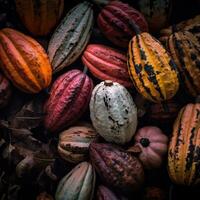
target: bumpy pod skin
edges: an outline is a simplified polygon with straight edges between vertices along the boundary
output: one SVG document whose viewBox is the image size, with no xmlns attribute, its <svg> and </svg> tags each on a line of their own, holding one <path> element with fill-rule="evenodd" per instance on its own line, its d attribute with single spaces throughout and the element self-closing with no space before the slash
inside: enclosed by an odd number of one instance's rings
<svg viewBox="0 0 200 200">
<path fill-rule="evenodd" d="M 48 48 L 48 53 L 51 63 L 53 67 L 53 73 L 55 73 L 70 65 L 72 63 L 79 57 L 85 48 L 89 40 L 91 33 L 94 21 L 93 12 L 91 4 L 85 1 L 85 2 L 79 4 L 69 11 L 55 31 L 50 40 Z"/>
<path fill-rule="evenodd" d="M 102 9 L 98 16 L 97 22 L 100 29 L 107 39 L 108 39 L 116 45 L 122 47 L 127 48 L 130 40 L 133 36 L 135 33 L 134 29 L 131 24 L 132 23 L 136 24 L 140 29 L 143 33 L 143 31 L 148 31 L 148 26 L 146 21 L 142 14 L 140 12 L 126 4 L 120 1 L 112 1 Z"/>
<path fill-rule="evenodd" d="M 99 84 L 94 88 L 90 102 L 90 116 L 93 125 L 96 130 L 106 141 L 120 144 L 124 144 L 130 141 L 135 132 L 137 125 L 137 109 L 133 101 L 131 96 L 128 92 L 125 87 L 124 87 L 118 83 L 110 81 L 106 81 Z"/>
<path fill-rule="evenodd" d="M 51 81 L 52 75 L 52 71 L 50 63 L 47 55 L 45 51 L 39 43 L 30 37 L 23 34 L 13 29 L 5 28 L 0 31 L 0 62 L 1 60 L 0 67 L 4 73 L 18 89 L 28 93 L 38 93 L 43 89 L 48 87 Z"/>
<path fill-rule="evenodd" d="M 44 111 L 46 115 L 44 121 L 45 126 L 50 132 L 54 132 L 62 130 L 72 124 L 79 119 L 84 112 L 88 106 L 93 88 L 93 83 L 91 79 L 85 74 L 79 70 L 70 70 L 59 77 L 54 83 L 50 91 L 50 95 L 44 107 Z"/>
<path fill-rule="evenodd" d="M 83 162 L 79 164 L 73 169 L 64 177 L 63 177 L 59 183 L 56 191 L 55 198 L 57 200 L 92 200 L 93 196 L 96 178 L 95 172 L 91 164 L 87 162 Z"/>
<path fill-rule="evenodd" d="M 174 183 L 182 185 L 195 185 L 200 183 L 200 175 L 199 171 L 200 167 L 200 113 L 200 104 L 199 103 L 195 104 L 189 104 L 182 108 L 174 124 L 172 136 L 170 140 L 168 152 L 168 171 L 170 178 Z"/>
<path fill-rule="evenodd" d="M 87 159 L 89 151 L 89 146 L 92 141 L 97 137 L 97 134 L 93 127 L 88 125 L 86 126 L 77 126 L 71 127 L 68 129 L 62 132 L 59 136 L 58 150 L 59 154 L 61 157 L 69 162 L 73 163 L 77 163 L 83 161 Z"/>
<path fill-rule="evenodd" d="M 119 149 L 116 147 L 110 144 L 96 143 L 91 143 L 90 148 L 90 156 L 92 163 L 103 182 L 104 183 L 116 189 L 119 189 L 124 192 L 136 191 L 140 188 L 144 181 L 144 173 L 142 165 L 138 159 L 123 150 Z"/>
<path fill-rule="evenodd" d="M 59 21 L 62 15 L 64 8 L 64 0 L 25 0 L 27 1 L 21 0 L 15 0 L 17 12 L 22 22 L 31 33 L 35 35 L 41 35 L 39 36 L 47 35 L 55 26 Z"/>
<path fill-rule="evenodd" d="M 189 94 L 195 97 L 199 95 L 200 93 L 200 45 L 196 38 L 193 34 L 187 31 L 182 31 L 184 32 L 176 32 L 169 36 L 167 43 L 167 47 L 173 58 L 175 62 L 178 67 L 184 88 Z"/>
<path fill-rule="evenodd" d="M 141 33 L 133 37 L 129 44 L 128 59 L 128 65 L 129 73 L 134 85 L 140 94 L 144 96 L 147 99 L 154 102 L 161 102 L 170 99 L 175 95 L 179 88 L 179 75 L 177 67 L 172 59 L 161 43 L 148 33 Z"/>
<path fill-rule="evenodd" d="M 101 80 L 112 80 L 113 82 L 117 82 L 126 87 L 130 87 L 133 86 L 128 73 L 127 64 L 127 56 L 123 53 L 117 50 L 107 46 L 98 44 L 89 44 L 85 50 L 82 56 L 82 61 L 84 65 L 88 67 L 92 74 L 96 77 Z"/>
</svg>

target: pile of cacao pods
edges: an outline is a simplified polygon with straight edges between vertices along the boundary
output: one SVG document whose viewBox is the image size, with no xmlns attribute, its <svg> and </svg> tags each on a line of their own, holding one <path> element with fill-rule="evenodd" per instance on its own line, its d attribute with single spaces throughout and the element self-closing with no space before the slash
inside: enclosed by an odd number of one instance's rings
<svg viewBox="0 0 200 200">
<path fill-rule="evenodd" d="M 85 200 L 96 199 L 100 200 L 137 199 L 178 199 L 188 195 L 191 200 L 191 194 L 199 195 L 197 187 L 200 183 L 200 104 L 199 100 L 200 90 L 200 12 L 200 1 L 196 0 L 192 11 L 188 12 L 185 16 L 175 19 L 176 3 L 171 0 L 144 0 L 136 1 L 102 0 L 78 1 L 69 2 L 62 0 L 9 0 L 0 2 L 2 6 L 0 16 L 0 158 L 0 199 L 26 199 Z M 29 195 L 32 189 L 34 194 Z"/>
</svg>

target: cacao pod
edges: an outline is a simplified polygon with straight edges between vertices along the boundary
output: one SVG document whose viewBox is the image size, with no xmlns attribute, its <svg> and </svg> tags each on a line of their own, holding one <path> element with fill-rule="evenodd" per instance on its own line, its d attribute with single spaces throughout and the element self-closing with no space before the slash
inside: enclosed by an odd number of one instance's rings
<svg viewBox="0 0 200 200">
<path fill-rule="evenodd" d="M 37 197 L 36 200 L 53 200 L 53 197 L 47 193 L 45 192 L 40 193 Z"/>
<path fill-rule="evenodd" d="M 93 195 L 94 191 L 96 177 L 95 179 L 95 172 L 91 164 L 87 162 L 83 162 L 79 164 L 73 169 L 64 177 L 63 177 L 59 183 L 56 191 L 55 198 L 57 200 L 92 200 Z"/>
<path fill-rule="evenodd" d="M 18 89 L 28 93 L 38 93 L 43 89 L 48 87 L 51 81 L 52 75 L 52 71 L 50 63 L 47 55 L 44 50 L 39 43 L 30 37 L 23 34 L 15 30 L 9 28 L 5 28 L 0 31 L 0 58 L 1 62 L 0 67 L 4 73 Z"/>
<path fill-rule="evenodd" d="M 175 95 L 179 88 L 179 76 L 178 72 L 177 67 L 172 59 L 168 53 L 162 45 L 152 36 L 148 33 L 140 33 L 138 32 L 136 36 L 133 37 L 129 44 L 128 61 L 128 67 L 130 76 L 135 86 L 139 93 L 149 100 L 155 102 L 165 101 L 172 98 Z"/>
<path fill-rule="evenodd" d="M 92 96 L 90 102 L 90 117 L 92 121 L 93 126 L 102 137 L 107 141 L 116 143 L 120 144 L 124 144 L 130 141 L 135 132 L 137 125 L 137 109 L 133 101 L 131 96 L 125 87 L 124 87 L 118 83 L 107 80 L 102 82 L 95 87 L 92 93 Z"/>
<path fill-rule="evenodd" d="M 25 0 L 27 1 L 21 0 L 15 0 L 17 12 L 21 20 L 28 30 L 35 35 L 41 35 L 39 36 L 47 35 L 55 26 L 59 21 L 62 15 L 64 7 L 64 0 Z"/>
<path fill-rule="evenodd" d="M 125 54 L 117 50 L 104 45 L 96 44 L 89 44 L 83 54 L 82 59 L 84 65 L 88 67 L 92 74 L 96 77 L 101 80 L 112 80 L 113 82 L 117 82 L 126 87 L 130 87 L 133 86 L 128 73 L 127 62 L 127 58 Z"/>
<path fill-rule="evenodd" d="M 93 18 L 93 11 L 90 3 L 85 1 L 85 2 L 79 4 L 69 11 L 55 31 L 50 40 L 48 48 L 48 54 L 53 67 L 53 71 L 54 73 L 59 71 L 65 67 L 66 67 L 75 61 L 81 54 L 86 46 L 88 42 L 90 37 L 94 19 Z"/>
<path fill-rule="evenodd" d="M 142 165 L 138 159 L 132 156 L 128 153 L 121 149 L 117 148 L 110 144 L 91 143 L 90 148 L 90 156 L 92 163 L 103 182 L 108 185 L 114 187 L 114 188 L 124 192 L 135 191 L 139 189 L 143 183 L 144 181 L 144 173 Z"/>
<path fill-rule="evenodd" d="M 93 87 L 93 83 L 91 79 L 84 73 L 79 70 L 74 69 L 67 72 L 63 74 L 54 82 L 50 91 L 50 95 L 44 106 L 44 111 L 46 115 L 44 119 L 44 124 L 46 128 L 51 132 L 59 131 L 67 127 L 77 121 L 81 116 L 84 112 L 88 106 L 90 99 Z"/>
<path fill-rule="evenodd" d="M 58 151 L 61 157 L 69 162 L 76 163 L 83 161 L 87 158 L 89 151 L 89 146 L 91 142 L 95 139 L 97 135 L 95 131 L 92 126 L 85 126 L 81 125 L 83 126 L 75 126 L 68 129 L 61 133 L 59 136 Z"/>
<path fill-rule="evenodd" d="M 11 85 L 9 81 L 1 74 L 0 75 L 0 108 L 2 108 L 6 106 L 8 104 L 11 97 L 12 91 Z"/>
<path fill-rule="evenodd" d="M 133 36 L 135 33 L 132 23 L 136 24 L 139 27 L 141 31 L 148 31 L 148 26 L 146 21 L 142 14 L 140 12 L 126 4 L 120 1 L 111 1 L 102 9 L 98 16 L 97 22 L 100 29 L 107 39 L 108 39 L 116 45 L 120 47 L 122 47 L 127 48 L 130 40 Z"/>
<path fill-rule="evenodd" d="M 200 183 L 199 168 L 200 170 L 200 139 L 199 141 L 200 135 L 200 104 L 198 103 L 196 104 L 188 104 L 182 108 L 175 122 L 173 127 L 173 131 L 168 150 L 168 171 L 170 178 L 174 183 L 182 185 L 195 185 Z"/>
</svg>

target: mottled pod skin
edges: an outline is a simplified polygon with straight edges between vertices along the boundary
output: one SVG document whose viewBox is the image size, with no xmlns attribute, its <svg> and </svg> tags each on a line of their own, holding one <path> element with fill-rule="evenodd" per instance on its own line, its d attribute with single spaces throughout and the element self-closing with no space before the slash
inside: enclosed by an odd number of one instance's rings
<svg viewBox="0 0 200 200">
<path fill-rule="evenodd" d="M 132 23 L 136 24 L 140 29 L 142 31 L 148 31 L 148 26 L 146 21 L 142 14 L 138 11 L 127 4 L 124 3 L 120 1 L 111 1 L 102 9 L 98 16 L 97 22 L 100 29 L 107 39 L 108 39 L 116 45 L 120 47 L 122 47 L 127 48 L 130 40 L 133 36 L 135 34 L 135 30 L 131 24 Z"/>
<path fill-rule="evenodd" d="M 171 136 L 168 152 L 168 172 L 171 180 L 176 184 L 185 185 L 189 186 L 190 185 L 195 185 L 200 183 L 200 172 L 199 174 L 200 166 L 200 103 L 194 104 L 188 104 L 182 108 L 174 124 L 173 129 L 172 138 Z"/>
<path fill-rule="evenodd" d="M 49 42 L 48 50 L 48 54 L 53 67 L 53 73 L 55 73 L 70 65 L 72 63 L 79 57 L 85 48 L 89 40 L 91 33 L 94 21 L 93 12 L 92 7 L 90 3 L 85 1 L 77 5 L 67 13 L 67 14 L 56 29 L 53 34 Z"/>
<path fill-rule="evenodd" d="M 113 82 L 109 80 L 105 80 L 107 81 L 102 82 L 95 87 L 92 93 L 92 96 L 90 102 L 90 116 L 93 125 L 96 130 L 105 140 L 109 142 L 113 142 L 119 144 L 124 144 L 130 141 L 135 132 L 137 125 L 137 109 L 133 101 L 131 96 L 124 86 L 120 85 L 119 83 Z"/>
<path fill-rule="evenodd" d="M 176 32 L 169 36 L 167 43 L 167 47 L 173 58 L 175 62 L 178 67 L 184 88 L 189 94 L 195 97 L 199 95 L 200 93 L 200 44 L 194 35 L 188 31 L 179 31 L 181 32 Z"/>
<path fill-rule="evenodd" d="M 50 95 L 44 107 L 44 111 L 46 115 L 44 121 L 45 126 L 50 132 L 54 132 L 59 131 L 67 127 L 72 124 L 79 119 L 84 112 L 88 106 L 90 99 L 93 87 L 93 83 L 91 79 L 84 73 L 79 70 L 71 70 L 61 75 L 55 82 L 54 82 L 50 91 Z"/>
<path fill-rule="evenodd" d="M 55 196 L 55 200 L 92 200 L 94 191 L 95 183 L 96 180 L 95 171 L 90 163 L 86 162 L 83 162 L 79 164 L 74 168 L 65 176 L 62 178 L 58 185 Z"/>
<path fill-rule="evenodd" d="M 175 95 L 179 88 L 179 77 L 178 70 L 176 65 L 166 50 L 161 44 L 161 43 L 148 33 L 140 33 L 133 37 L 129 44 L 128 59 L 128 67 L 130 76 L 135 86 L 139 93 L 149 100 L 155 102 L 161 102 L 170 99 Z"/>
<path fill-rule="evenodd" d="M 126 54 L 107 46 L 99 44 L 89 44 L 85 50 L 82 56 L 82 61 L 84 65 L 88 67 L 92 74 L 96 77 L 101 80 L 112 80 L 113 82 L 117 82 L 126 87 L 130 87 L 133 86 L 128 73 L 127 62 L 127 58 Z"/>
<path fill-rule="evenodd" d="M 44 89 L 48 87 L 51 81 L 52 75 L 52 71 L 50 63 L 47 55 L 45 51 L 39 43 L 30 37 L 23 34 L 13 29 L 7 28 L 3 28 L 5 29 L 0 30 L 0 68 L 16 87 L 21 90 L 28 93 L 37 93 Z"/>
<path fill-rule="evenodd" d="M 64 131 L 59 135 L 58 152 L 60 156 L 64 159 L 69 162 L 76 163 L 86 160 L 88 156 L 89 150 L 89 146 L 92 141 L 97 137 L 97 134 L 93 127 L 88 125 L 86 126 L 80 125 L 82 126 L 74 126 Z"/>
<path fill-rule="evenodd" d="M 7 79 L 8 78 L 4 77 L 1 73 L 0 75 L 0 108 L 2 108 L 6 106 L 9 102 L 12 92 L 11 84 L 10 83 Z"/>
<path fill-rule="evenodd" d="M 110 144 L 91 143 L 90 148 L 90 156 L 92 163 L 103 182 L 103 183 L 121 191 L 126 192 L 136 191 L 140 188 L 144 181 L 144 173 L 142 165 L 138 159 L 123 150 L 119 149 L 116 147 Z"/>
<path fill-rule="evenodd" d="M 64 0 L 15 0 L 17 12 L 21 20 L 26 27 L 32 34 L 41 36 L 46 35 L 52 30 L 59 21 L 62 15 L 64 7 Z"/>
</svg>

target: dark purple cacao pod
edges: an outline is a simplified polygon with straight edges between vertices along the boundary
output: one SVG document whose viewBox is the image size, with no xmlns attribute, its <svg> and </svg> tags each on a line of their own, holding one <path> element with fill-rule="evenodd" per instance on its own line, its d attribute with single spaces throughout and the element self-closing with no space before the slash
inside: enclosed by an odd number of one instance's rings
<svg viewBox="0 0 200 200">
<path fill-rule="evenodd" d="M 102 185 L 100 185 L 97 190 L 97 192 L 96 199 L 99 200 L 120 200 L 111 190 L 106 187 Z"/>
<path fill-rule="evenodd" d="M 90 146 L 90 156 L 92 163 L 103 182 L 107 185 L 111 186 L 116 189 L 120 189 L 123 192 L 127 192 L 136 191 L 140 188 L 144 181 L 144 173 L 142 165 L 138 159 L 130 154 L 121 149 L 116 147 L 116 146 L 109 144 L 92 143 Z"/>
<path fill-rule="evenodd" d="M 0 75 L 0 108 L 1 108 L 5 107 L 8 103 L 10 99 L 12 91 L 11 85 L 9 81 L 1 74 Z"/>
<path fill-rule="evenodd" d="M 48 131 L 53 132 L 59 131 L 67 127 L 77 121 L 81 116 L 84 112 L 88 106 L 90 99 L 93 87 L 93 82 L 86 74 L 79 70 L 70 70 L 59 77 L 54 83 L 52 87 L 50 92 L 50 96 L 44 106 L 44 111 L 46 114 L 44 121 L 44 125 Z"/>
</svg>

